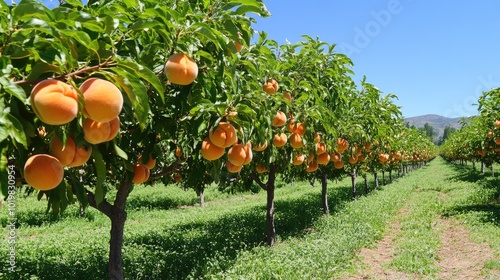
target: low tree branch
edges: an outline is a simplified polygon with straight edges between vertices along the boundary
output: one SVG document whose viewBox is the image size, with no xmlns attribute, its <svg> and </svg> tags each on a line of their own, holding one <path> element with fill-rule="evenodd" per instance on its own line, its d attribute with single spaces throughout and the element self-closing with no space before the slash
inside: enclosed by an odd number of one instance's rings
<svg viewBox="0 0 500 280">
<path fill-rule="evenodd" d="M 149 179 L 145 182 L 149 182 L 160 178 L 166 175 L 171 174 L 180 168 L 180 165 L 185 161 L 182 159 L 178 159 L 169 166 L 165 167 L 164 167 L 158 171 L 151 173 Z"/>
<path fill-rule="evenodd" d="M 112 57 L 108 57 L 104 62 L 97 65 L 93 66 L 86 67 L 71 73 L 54 77 L 52 79 L 64 81 L 71 77 L 79 75 L 84 73 L 91 72 L 95 71 L 103 67 L 112 66 L 115 64 L 110 62 Z M 14 81 L 13 83 L 17 85 L 29 85 L 36 84 L 42 81 L 46 80 L 46 78 L 42 79 L 39 79 L 30 81 L 26 80 L 24 80 Z"/>
<path fill-rule="evenodd" d="M 267 184 L 263 183 L 261 179 L 260 178 L 257 173 L 253 172 L 251 174 L 252 178 L 262 189 L 267 190 Z"/>
</svg>

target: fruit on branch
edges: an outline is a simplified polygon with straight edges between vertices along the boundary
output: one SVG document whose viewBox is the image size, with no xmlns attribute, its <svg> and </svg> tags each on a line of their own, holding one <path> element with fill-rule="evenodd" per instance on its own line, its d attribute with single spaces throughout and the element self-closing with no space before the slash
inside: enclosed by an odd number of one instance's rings
<svg viewBox="0 0 500 280">
<path fill-rule="evenodd" d="M 230 123 L 226 122 L 220 122 L 216 128 L 209 131 L 209 137 L 212 143 L 217 146 L 221 148 L 224 148 L 232 146 L 235 143 L 237 139 L 236 129 Z"/>
<path fill-rule="evenodd" d="M 272 121 L 272 126 L 279 127 L 280 127 L 285 125 L 287 120 L 286 116 L 283 111 L 278 111 Z"/>
<path fill-rule="evenodd" d="M 59 185 L 63 181 L 64 171 L 63 166 L 57 158 L 47 154 L 38 154 L 30 157 L 26 162 L 24 168 L 24 177 L 27 183 L 36 189 L 44 191 L 53 189 Z"/>
<path fill-rule="evenodd" d="M 99 122 L 108 122 L 116 118 L 119 114 L 123 106 L 123 97 L 119 89 L 112 83 L 106 80 L 95 78 L 89 78 L 80 85 L 80 90 L 83 94 L 85 103 L 84 110 L 84 114 L 89 118 Z"/>
<path fill-rule="evenodd" d="M 203 157 L 208 160 L 212 161 L 217 159 L 223 156 L 225 151 L 225 149 L 217 146 L 212 143 L 209 138 L 210 137 L 206 137 L 202 142 L 202 146 L 201 151 Z"/>
<path fill-rule="evenodd" d="M 106 122 L 99 122 L 89 118 L 86 119 L 83 125 L 84 139 L 88 142 L 92 144 L 97 144 L 109 141 L 113 139 L 118 134 L 120 125 L 120 121 L 118 117 L 116 117 L 110 121 Z"/>
<path fill-rule="evenodd" d="M 30 102 L 33 110 L 37 117 L 44 123 L 52 125 L 62 125 L 70 122 L 78 115 L 78 96 L 76 90 L 70 85 L 58 80 L 50 79 L 38 83 L 31 91 Z"/>
<path fill-rule="evenodd" d="M 132 180 L 133 183 L 135 184 L 139 184 L 143 183 L 149 179 L 150 173 L 149 169 L 143 164 L 139 163 L 138 163 L 134 165 L 134 176 Z"/>
<path fill-rule="evenodd" d="M 169 81 L 172 83 L 180 85 L 188 85 L 192 83 L 196 78 L 198 74 L 198 67 L 195 61 L 190 57 L 185 54 L 172 54 L 168 59 L 165 65 L 164 71 Z"/>
<path fill-rule="evenodd" d="M 277 81 L 273 79 L 268 79 L 263 85 L 263 90 L 267 93 L 271 95 L 276 93 L 277 92 L 279 87 Z"/>
</svg>

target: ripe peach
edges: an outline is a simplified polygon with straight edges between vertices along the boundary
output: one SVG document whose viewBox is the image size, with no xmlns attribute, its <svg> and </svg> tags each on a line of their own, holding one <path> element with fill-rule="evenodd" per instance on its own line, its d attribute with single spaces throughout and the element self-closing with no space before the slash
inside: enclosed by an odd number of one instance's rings
<svg viewBox="0 0 500 280">
<path fill-rule="evenodd" d="M 337 169 L 342 169 L 344 166 L 344 162 L 342 161 L 336 161 L 338 162 L 334 162 L 334 167 Z"/>
<path fill-rule="evenodd" d="M 302 137 L 299 134 L 293 133 L 289 136 L 289 141 L 291 146 L 294 148 L 299 148 L 303 147 Z"/>
<path fill-rule="evenodd" d="M 336 152 L 335 152 L 333 153 L 332 153 L 331 157 L 331 161 L 336 162 L 342 161 L 342 155 L 340 153 Z"/>
<path fill-rule="evenodd" d="M 308 166 L 306 170 L 306 172 L 313 172 L 317 170 L 318 168 L 318 163 L 315 161 L 311 161 Z"/>
<path fill-rule="evenodd" d="M 500 145 L 500 137 L 498 137 L 495 139 L 495 143 L 498 145 Z"/>
<path fill-rule="evenodd" d="M 217 146 L 212 143 L 208 137 L 207 137 L 203 140 L 202 145 L 201 152 L 203 157 L 208 160 L 212 161 L 217 159 L 223 156 L 225 149 Z"/>
<path fill-rule="evenodd" d="M 73 160 L 75 156 L 76 150 L 76 145 L 72 137 L 68 137 L 66 141 L 66 145 L 63 145 L 63 143 L 55 134 L 51 140 L 49 144 L 49 153 L 53 156 L 57 158 L 63 166 L 68 166 Z"/>
<path fill-rule="evenodd" d="M 342 138 L 338 138 L 337 140 L 338 152 L 341 153 L 346 150 L 349 146 L 349 144 L 346 140 Z"/>
<path fill-rule="evenodd" d="M 326 153 L 327 147 L 325 143 L 321 142 L 316 144 L 316 154 L 318 155 L 322 155 L 320 154 Z"/>
<path fill-rule="evenodd" d="M 198 74 L 198 67 L 195 61 L 190 57 L 185 54 L 172 54 L 168 59 L 164 67 L 164 71 L 168 79 L 172 83 L 182 85 L 188 85 L 192 83 L 196 78 Z"/>
<path fill-rule="evenodd" d="M 145 165 L 138 163 L 134 165 L 134 176 L 132 180 L 133 183 L 135 184 L 139 184 L 143 183 L 149 179 L 150 173 L 148 168 Z"/>
<path fill-rule="evenodd" d="M 494 124 L 495 128 L 500 128 L 500 119 L 496 119 L 498 120 L 495 120 Z"/>
<path fill-rule="evenodd" d="M 232 163 L 233 165 L 238 166 L 242 166 L 247 160 L 247 151 L 249 151 L 244 145 L 240 144 L 235 144 L 229 149 L 228 154 L 228 161 Z"/>
<path fill-rule="evenodd" d="M 287 129 L 289 132 L 298 134 L 302 136 L 305 134 L 305 125 L 302 123 L 295 123 L 292 121 L 291 120 L 287 126 Z"/>
<path fill-rule="evenodd" d="M 149 156 L 149 160 L 143 165 L 145 166 L 149 169 L 153 169 L 155 167 L 156 163 L 156 159 L 153 158 L 152 154 L 150 154 Z M 139 163 L 143 164 L 142 161 L 142 155 L 139 155 L 138 160 Z"/>
<path fill-rule="evenodd" d="M 24 177 L 27 183 L 36 189 L 44 191 L 53 189 L 59 185 L 63 181 L 64 171 L 63 166 L 58 159 L 52 156 L 45 154 L 38 154 L 30 157 L 26 162 L 24 169 Z"/>
<path fill-rule="evenodd" d="M 282 133 L 278 133 L 280 134 L 275 134 L 273 141 L 273 145 L 276 147 L 283 147 L 287 142 L 287 138 L 286 134 Z"/>
<path fill-rule="evenodd" d="M 287 119 L 285 114 L 281 111 L 278 111 L 272 121 L 272 126 L 279 127 L 280 127 L 286 124 Z"/>
<path fill-rule="evenodd" d="M 78 97 L 77 93 L 73 87 L 59 80 L 48 79 L 38 83 L 32 90 L 30 97 L 30 102 L 34 112 L 39 119 L 43 122 L 52 125 L 62 125 L 70 122 L 77 116 L 78 110 Z"/>
<path fill-rule="evenodd" d="M 284 98 L 291 102 L 292 102 L 293 99 L 292 98 L 291 94 L 288 92 L 284 92 L 283 94 Z"/>
<path fill-rule="evenodd" d="M 299 165 L 303 164 L 303 163 L 305 160 L 305 155 L 300 153 L 298 154 L 297 155 L 293 157 L 292 164 L 295 165 Z"/>
<path fill-rule="evenodd" d="M 264 83 L 263 88 L 263 90 L 267 93 L 271 95 L 276 93 L 279 87 L 277 82 L 273 79 L 268 79 L 266 83 Z"/>
<path fill-rule="evenodd" d="M 320 154 L 317 156 L 317 160 L 318 164 L 320 164 L 324 165 L 328 164 L 330 160 L 330 156 L 329 154 L 325 152 L 325 153 Z"/>
<path fill-rule="evenodd" d="M 176 147 L 175 154 L 175 156 L 179 158 L 182 157 L 183 153 L 181 149 L 178 147 Z"/>
<path fill-rule="evenodd" d="M 264 173 L 268 171 L 266 167 L 260 164 L 259 164 L 256 166 L 256 170 L 259 174 Z"/>
<path fill-rule="evenodd" d="M 221 148 L 225 148 L 230 146 L 234 144 L 237 140 L 237 136 L 235 128 L 230 123 L 224 122 L 220 122 L 215 130 L 211 129 L 209 132 L 209 137 L 212 143 L 217 146 Z"/>
<path fill-rule="evenodd" d="M 243 166 L 238 166 L 233 164 L 229 161 L 226 162 L 226 167 L 229 172 L 232 173 L 237 173 L 241 171 L 242 167 Z"/>
<path fill-rule="evenodd" d="M 350 157 L 349 158 L 348 160 L 351 165 L 353 165 L 357 163 L 358 161 L 358 156 L 356 155 L 354 155 Z"/>
<path fill-rule="evenodd" d="M 86 163 L 89 159 L 92 153 L 92 147 L 89 147 L 88 149 L 84 146 L 79 146 L 81 147 L 77 147 L 75 151 L 75 155 L 72 162 L 68 165 L 66 166 L 71 167 L 75 167 L 80 166 Z"/>
<path fill-rule="evenodd" d="M 260 144 L 256 146 L 253 146 L 253 150 L 258 151 L 262 151 L 266 149 L 268 145 L 267 139 L 263 144 Z"/>
<path fill-rule="evenodd" d="M 117 135 L 119 128 L 119 120 L 117 117 L 113 120 L 108 122 L 98 122 L 92 119 L 88 118 L 85 121 L 83 125 L 84 139 L 88 142 L 92 144 L 97 144 L 109 141 L 113 139 Z"/>
<path fill-rule="evenodd" d="M 175 173 L 172 178 L 173 178 L 173 180 L 177 183 L 182 180 L 182 175 L 178 173 Z"/>
<path fill-rule="evenodd" d="M 99 122 L 107 122 L 116 118 L 119 114 L 123 105 L 123 96 L 119 89 L 112 83 L 106 80 L 95 78 L 88 79 L 80 85 L 80 90 L 83 94 L 85 103 L 84 109 L 84 113 L 87 117 Z"/>
</svg>

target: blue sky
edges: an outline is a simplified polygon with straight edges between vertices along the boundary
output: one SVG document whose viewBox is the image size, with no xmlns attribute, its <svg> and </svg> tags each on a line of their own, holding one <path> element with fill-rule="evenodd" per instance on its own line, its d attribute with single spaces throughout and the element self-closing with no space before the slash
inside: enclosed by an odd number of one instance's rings
<svg viewBox="0 0 500 280">
<path fill-rule="evenodd" d="M 404 117 L 409 117 L 426 114 L 438 114 L 448 117 L 459 117 L 477 114 L 477 106 L 472 106 L 482 92 L 500 85 L 500 0 L 467 1 L 445 0 L 436 1 L 426 0 L 375 0 L 371 1 L 349 0 L 313 0 L 309 1 L 297 0 L 278 1 L 269 0 L 264 2 L 273 16 L 266 18 L 256 17 L 257 23 L 254 28 L 259 31 L 266 31 L 270 39 L 276 40 L 280 44 L 285 44 L 287 40 L 293 43 L 301 40 L 300 36 L 306 34 L 332 44 L 337 44 L 337 51 L 347 54 L 353 61 L 356 82 L 366 75 L 367 81 L 375 85 L 385 93 L 395 93 L 399 99 L 394 102 L 401 107 Z"/>
</svg>

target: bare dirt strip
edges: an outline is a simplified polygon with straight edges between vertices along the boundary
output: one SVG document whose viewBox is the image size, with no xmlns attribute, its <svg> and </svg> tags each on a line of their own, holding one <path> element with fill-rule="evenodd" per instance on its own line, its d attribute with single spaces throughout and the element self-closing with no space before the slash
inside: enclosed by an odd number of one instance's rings
<svg viewBox="0 0 500 280">
<path fill-rule="evenodd" d="M 494 259 L 494 252 L 488 244 L 475 242 L 471 240 L 469 231 L 456 220 L 455 219 L 437 219 L 435 228 L 441 233 L 441 246 L 438 251 L 439 260 L 436 265 L 440 271 L 433 277 L 415 274 L 409 274 L 396 271 L 392 268 L 389 265 L 394 256 L 395 244 L 393 240 L 400 230 L 400 222 L 391 222 L 389 230 L 382 239 L 378 242 L 374 248 L 364 248 L 359 252 L 359 256 L 362 263 L 359 266 L 360 271 L 358 274 L 342 278 L 343 279 L 381 279 L 392 280 L 435 279 L 462 279 L 466 280 L 471 279 L 500 279 L 500 271 L 491 269 L 484 269 L 484 264 L 488 261 Z M 397 215 L 404 215 L 404 210 Z"/>
</svg>

